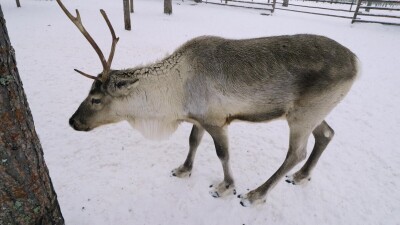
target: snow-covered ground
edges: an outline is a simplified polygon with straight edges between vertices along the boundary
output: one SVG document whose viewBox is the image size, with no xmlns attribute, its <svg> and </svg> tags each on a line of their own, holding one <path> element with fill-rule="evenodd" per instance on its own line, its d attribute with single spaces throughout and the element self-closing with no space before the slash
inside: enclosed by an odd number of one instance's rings
<svg viewBox="0 0 400 225">
<path fill-rule="evenodd" d="M 54 1 L 22 0 L 22 8 L 15 8 L 15 0 L 2 0 L 1 5 L 6 19 L 11 41 L 15 49 L 20 73 L 44 150 L 46 160 L 67 225 L 116 225 L 145 224 L 192 225 L 329 224 L 375 224 L 389 225 L 400 224 L 400 105 L 400 27 L 371 24 L 350 24 L 349 20 L 278 11 L 272 16 L 261 16 L 259 11 L 202 4 L 193 6 L 189 0 L 173 2 L 174 11 L 172 16 L 163 15 L 163 1 L 149 0 L 135 0 L 135 12 L 132 16 L 133 31 L 123 30 L 122 2 L 86 0 L 64 0 L 64 4 L 71 10 L 79 8 L 84 24 L 108 56 L 111 40 L 109 32 L 98 10 L 102 8 L 106 10 L 120 38 L 113 64 L 113 68 L 125 68 L 159 59 L 193 37 L 201 35 L 216 35 L 231 38 L 245 38 L 286 34 L 309 33 L 324 35 L 336 40 L 354 51 L 363 63 L 363 74 L 344 101 L 328 116 L 327 120 L 337 133 L 319 162 L 310 182 L 304 186 L 293 186 L 281 181 L 269 195 L 266 204 L 250 208 L 242 207 L 235 195 L 216 200 L 209 195 L 208 185 L 222 180 L 222 170 L 210 136 L 206 135 L 199 148 L 192 175 L 189 179 L 170 178 L 170 170 L 180 165 L 186 157 L 190 124 L 183 124 L 168 140 L 160 142 L 148 141 L 126 123 L 106 126 L 87 133 L 77 132 L 68 127 L 68 120 L 88 91 L 92 81 L 75 73 L 73 67 L 89 73 L 101 72 L 101 65 L 95 52 L 63 13 Z M 263 183 L 282 164 L 288 145 L 288 129 L 285 121 L 275 121 L 267 124 L 234 123 L 229 127 L 232 168 L 238 192 L 243 193 Z"/>
</svg>

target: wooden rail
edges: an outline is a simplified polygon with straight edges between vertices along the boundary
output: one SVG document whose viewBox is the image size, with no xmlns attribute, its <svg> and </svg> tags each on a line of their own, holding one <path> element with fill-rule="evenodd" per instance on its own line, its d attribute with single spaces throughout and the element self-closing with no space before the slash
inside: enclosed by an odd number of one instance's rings
<svg viewBox="0 0 400 225">
<path fill-rule="evenodd" d="M 400 16 L 396 15 L 380 14 L 369 14 L 360 12 L 360 9 L 378 10 L 385 11 L 400 11 L 400 8 L 384 7 L 383 7 L 361 6 L 362 2 L 366 2 L 381 3 L 400 3 L 399 1 L 388 1 L 368 0 L 358 0 L 356 9 L 354 15 L 352 19 L 352 24 L 356 22 L 365 23 L 375 23 L 387 25 L 393 25 L 400 26 L 400 21 L 400 20 L 398 20 L 399 22 L 390 22 L 374 20 L 368 20 L 360 19 L 356 18 L 359 16 L 363 16 L 379 18 L 387 18 L 400 19 L 400 18 Z"/>
<path fill-rule="evenodd" d="M 290 6 L 296 7 L 294 9 L 286 7 L 276 7 L 276 3 L 277 4 L 283 5 L 283 2 L 278 2 L 275 0 L 271 3 L 264 2 L 266 3 L 241 0 L 223 0 L 218 3 L 218 0 L 210 1 L 206 0 L 205 3 L 208 4 L 220 5 L 241 8 L 255 9 L 258 10 L 269 11 L 269 13 L 260 13 L 263 15 L 271 15 L 276 10 L 288 11 L 307 14 L 325 16 L 348 19 L 351 19 L 352 24 L 356 22 L 367 23 L 376 23 L 388 25 L 400 25 L 400 20 L 397 23 L 396 19 L 400 19 L 400 17 L 400 15 L 392 15 L 383 13 L 379 13 L 374 14 L 370 13 L 364 13 L 360 12 L 360 9 L 371 10 L 378 10 L 382 12 L 387 11 L 400 11 L 400 8 L 390 6 L 388 7 L 366 6 L 361 4 L 366 2 L 370 3 L 389 4 L 399 4 L 400 6 L 400 1 L 395 1 L 391 0 L 387 1 L 377 0 L 357 0 L 356 9 L 352 12 L 352 7 L 355 2 L 350 2 L 326 1 L 311 0 L 311 1 L 321 3 L 346 4 L 351 6 L 349 10 L 343 9 L 338 9 L 325 7 L 315 6 L 311 6 L 296 4 L 288 4 Z M 365 17 L 364 16 L 372 18 L 389 18 L 389 21 L 370 20 L 366 20 L 358 17 Z M 302 10 L 302 8 L 316 9 L 314 13 L 306 10 Z M 395 21 L 391 23 L 390 19 L 394 19 Z M 355 13 L 352 15 L 348 13 L 354 12 Z M 301 9 L 297 9 L 298 6 Z M 341 14 L 338 12 L 342 12 Z"/>
<path fill-rule="evenodd" d="M 394 11 L 400 11 L 400 8 L 392 8 L 378 7 L 364 6 L 360 6 L 360 8 L 365 9 L 370 9 L 379 10 Z"/>
<path fill-rule="evenodd" d="M 351 10 L 340 9 L 336 9 L 324 7 L 320 7 L 312 6 L 301 5 L 289 3 L 290 6 L 303 7 L 305 8 L 320 9 L 334 11 L 350 12 L 352 10 L 350 9 Z M 278 4 L 283 4 L 283 2 L 275 2 Z"/>
<path fill-rule="evenodd" d="M 273 4 L 274 3 L 269 3 L 253 2 L 246 1 L 236 0 L 228 0 L 225 2 L 234 2 L 243 3 L 250 4 L 261 5 L 272 6 Z"/>
<path fill-rule="evenodd" d="M 211 2 L 207 0 L 204 2 L 207 4 L 219 5 L 241 8 L 254 9 L 259 10 L 263 10 L 270 11 L 270 14 L 262 13 L 262 15 L 270 15 L 274 12 L 276 0 L 273 0 L 273 3 L 264 3 L 248 1 L 240 0 L 225 0 L 220 2 L 222 3 L 215 2 Z M 233 3 L 239 3 L 251 5 L 255 5 L 255 6 L 237 5 L 233 4 L 229 4 L 230 2 Z M 267 7 L 258 7 L 256 6 L 265 6 Z"/>
<path fill-rule="evenodd" d="M 331 14 L 322 13 L 310 12 L 298 10 L 283 8 L 274 8 L 278 10 L 289 11 L 301 13 L 308 14 L 317 15 L 333 17 L 339 18 L 352 19 L 352 17 L 350 16 L 346 16 Z"/>
<path fill-rule="evenodd" d="M 400 16 L 391 15 L 379 14 L 372 14 L 360 13 L 359 11 L 358 15 L 362 16 L 366 16 L 379 17 L 394 18 L 400 19 Z"/>
</svg>

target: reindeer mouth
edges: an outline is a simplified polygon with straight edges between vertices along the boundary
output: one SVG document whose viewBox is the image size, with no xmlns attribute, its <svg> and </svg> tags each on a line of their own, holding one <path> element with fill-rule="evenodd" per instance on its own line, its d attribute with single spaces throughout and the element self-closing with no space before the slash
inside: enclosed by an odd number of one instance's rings
<svg viewBox="0 0 400 225">
<path fill-rule="evenodd" d="M 94 128 L 91 128 L 72 118 L 69 121 L 70 126 L 75 130 L 78 131 L 83 131 L 88 132 L 86 131 L 90 131 Z"/>
</svg>

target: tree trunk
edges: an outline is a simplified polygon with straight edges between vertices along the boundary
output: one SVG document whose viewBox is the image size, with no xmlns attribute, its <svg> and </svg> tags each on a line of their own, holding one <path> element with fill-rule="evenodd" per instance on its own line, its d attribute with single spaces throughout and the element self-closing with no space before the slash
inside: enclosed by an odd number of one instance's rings
<svg viewBox="0 0 400 225">
<path fill-rule="evenodd" d="M 16 0 L 17 7 L 21 7 L 20 2 L 20 0 Z"/>
<path fill-rule="evenodd" d="M 131 30 L 131 24 L 129 8 L 129 0 L 123 0 L 123 4 L 124 16 L 125 29 L 127 30 Z"/>
<path fill-rule="evenodd" d="M 134 13 L 134 4 L 133 0 L 130 0 L 130 12 L 133 13 Z"/>
<path fill-rule="evenodd" d="M 164 0 L 164 13 L 169 15 L 172 14 L 172 0 Z"/>
<path fill-rule="evenodd" d="M 43 158 L 43 151 L 40 142 L 36 133 L 33 120 L 26 98 L 16 65 L 15 54 L 10 42 L 2 10 L 0 5 L 0 122 L 0 214 L 0 224 L 30 224 L 53 225 L 61 225 L 65 223 L 61 213 L 56 194 L 49 176 L 48 169 Z"/>
</svg>

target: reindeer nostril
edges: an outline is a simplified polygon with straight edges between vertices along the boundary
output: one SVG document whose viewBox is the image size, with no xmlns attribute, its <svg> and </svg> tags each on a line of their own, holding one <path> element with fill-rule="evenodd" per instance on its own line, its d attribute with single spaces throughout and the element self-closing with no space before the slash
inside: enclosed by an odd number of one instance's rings
<svg viewBox="0 0 400 225">
<path fill-rule="evenodd" d="M 75 121 L 73 118 L 70 118 L 69 121 L 69 125 L 72 127 L 74 127 Z"/>
</svg>

